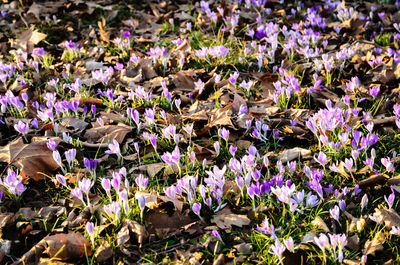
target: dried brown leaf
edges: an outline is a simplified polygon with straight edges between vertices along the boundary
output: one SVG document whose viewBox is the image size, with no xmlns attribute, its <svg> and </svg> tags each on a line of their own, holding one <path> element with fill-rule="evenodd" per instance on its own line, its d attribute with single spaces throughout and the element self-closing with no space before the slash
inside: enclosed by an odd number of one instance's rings
<svg viewBox="0 0 400 265">
<path fill-rule="evenodd" d="M 151 208 L 149 209 L 154 209 L 158 208 L 159 205 L 158 200 L 158 194 L 155 192 L 149 193 L 151 192 L 140 191 L 136 191 L 135 194 L 135 198 L 138 199 L 142 196 L 146 197 L 145 198 L 145 203 L 146 207 Z"/>
<path fill-rule="evenodd" d="M 296 147 L 295 148 L 289 149 L 282 152 L 278 157 L 278 159 L 282 161 L 282 163 L 285 163 L 291 161 L 300 157 L 303 158 L 311 156 L 311 151 L 307 149 Z"/>
<path fill-rule="evenodd" d="M 211 222 L 216 224 L 220 229 L 224 229 L 228 232 L 230 232 L 233 226 L 241 227 L 245 225 L 249 225 L 250 223 L 250 219 L 245 215 L 235 214 L 231 212 L 228 208 L 226 208 L 217 213 L 211 221 Z"/>
<path fill-rule="evenodd" d="M 106 242 L 97 249 L 95 254 L 95 258 L 97 262 L 104 262 L 110 259 L 113 255 L 113 249 L 109 246 L 110 245 Z"/>
<path fill-rule="evenodd" d="M 172 232 L 174 232 L 187 225 L 193 222 L 191 218 L 188 216 L 187 212 L 183 213 L 179 211 L 175 211 L 171 216 L 165 213 L 159 212 L 150 212 L 147 216 L 147 221 L 149 224 L 149 233 L 158 233 L 162 237 L 167 235 Z"/>
<path fill-rule="evenodd" d="M 15 165 L 17 167 L 28 177 L 31 177 L 36 180 L 44 179 L 44 174 L 49 174 L 60 167 L 53 158 L 52 151 L 48 149 L 46 144 L 48 139 L 44 140 L 41 138 L 34 138 L 30 144 L 24 144 L 22 138 L 18 138 L 6 146 L 0 148 L 0 161 Z"/>
<path fill-rule="evenodd" d="M 385 240 L 385 236 L 384 232 L 380 231 L 382 232 L 377 233 L 372 240 L 368 240 L 365 244 L 363 249 L 363 253 L 364 255 L 368 255 L 370 254 L 374 256 L 375 254 L 375 252 L 383 250 L 383 245 L 386 239 Z"/>
<path fill-rule="evenodd" d="M 140 247 L 141 246 L 146 238 L 147 238 L 148 234 L 145 229 L 144 226 L 133 220 L 128 219 L 124 219 L 123 224 L 121 229 L 116 236 L 118 245 L 121 246 L 131 241 L 133 241 L 130 243 L 138 243 Z"/>
<path fill-rule="evenodd" d="M 10 40 L 12 48 L 21 49 L 25 51 L 30 52 L 33 50 L 34 45 L 38 44 L 40 41 L 44 40 L 47 36 L 47 35 L 36 30 L 32 27 L 31 28 L 25 31 L 20 34 L 18 39 L 14 40 Z"/>
<path fill-rule="evenodd" d="M 110 143 L 114 140 L 113 139 L 117 140 L 117 142 L 121 144 L 123 141 L 126 135 L 131 132 L 133 128 L 129 126 L 123 124 L 119 124 L 117 125 L 107 125 L 99 127 L 92 128 L 87 130 L 85 134 L 85 137 L 89 143 Z"/>
<path fill-rule="evenodd" d="M 399 214 L 395 212 L 392 208 L 389 209 L 385 208 L 381 207 L 383 208 L 377 208 L 375 209 L 375 213 L 377 217 L 382 216 L 385 223 L 385 227 L 388 229 L 391 229 L 393 225 L 394 226 L 400 227 L 400 218 Z"/>
</svg>

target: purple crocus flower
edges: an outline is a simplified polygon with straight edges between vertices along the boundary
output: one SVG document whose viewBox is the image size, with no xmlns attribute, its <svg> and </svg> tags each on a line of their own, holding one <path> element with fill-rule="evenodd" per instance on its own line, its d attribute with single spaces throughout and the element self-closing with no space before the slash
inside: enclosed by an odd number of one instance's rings
<svg viewBox="0 0 400 265">
<path fill-rule="evenodd" d="M 135 180 L 136 183 L 139 188 L 140 192 L 141 191 L 145 190 L 148 183 L 149 179 L 144 177 L 142 174 L 139 174 L 139 175 Z"/>
<path fill-rule="evenodd" d="M 56 177 L 57 181 L 61 183 L 61 184 L 65 186 L 67 185 L 66 180 L 64 176 L 60 174 L 57 174 Z"/>
<path fill-rule="evenodd" d="M 194 203 L 192 207 L 192 211 L 197 215 L 200 216 L 201 204 L 199 203 Z"/>
<path fill-rule="evenodd" d="M 94 226 L 93 222 L 90 222 L 90 221 L 86 223 L 86 230 L 90 237 L 92 237 L 94 234 Z"/>
<path fill-rule="evenodd" d="M 146 203 L 146 199 L 142 194 L 138 199 L 138 206 L 141 211 L 143 211 L 145 209 Z"/>
<path fill-rule="evenodd" d="M 87 169 L 91 171 L 92 171 L 96 170 L 97 166 L 97 159 L 92 159 L 84 158 L 84 164 Z"/>
<path fill-rule="evenodd" d="M 76 155 L 76 149 L 70 149 L 65 152 L 65 156 L 69 166 L 72 167 L 74 163 Z"/>
<path fill-rule="evenodd" d="M 226 141 L 228 141 L 229 135 L 229 130 L 227 130 L 227 129 L 223 127 L 223 128 L 218 130 L 218 133 L 219 137 L 220 137 Z"/>
<path fill-rule="evenodd" d="M 278 259 L 282 259 L 283 254 L 286 249 L 284 245 L 280 243 L 280 242 L 277 238 L 275 241 L 275 244 L 271 246 L 271 251 L 270 253 L 278 257 Z"/>
<path fill-rule="evenodd" d="M 239 73 L 237 72 L 233 72 L 235 73 L 231 74 L 229 79 L 228 79 L 231 84 L 234 85 L 235 85 L 238 77 L 239 77 Z"/>
<path fill-rule="evenodd" d="M 330 213 L 333 218 L 337 221 L 339 222 L 339 218 L 340 210 L 338 206 L 336 204 L 335 207 L 331 209 L 330 208 Z"/>
<path fill-rule="evenodd" d="M 28 133 L 29 127 L 29 125 L 20 120 L 19 121 L 18 123 L 14 125 L 15 130 L 20 133 L 24 136 Z"/>
<path fill-rule="evenodd" d="M 105 151 L 106 154 L 115 154 L 120 158 L 122 158 L 122 156 L 120 152 L 120 149 L 118 141 L 115 139 L 113 139 L 113 143 L 108 145 L 109 150 Z"/>
<path fill-rule="evenodd" d="M 391 208 L 392 208 L 394 201 L 395 197 L 395 193 L 393 191 L 387 198 L 385 194 L 384 197 L 384 198 L 387 203 L 390 209 Z"/>
<path fill-rule="evenodd" d="M 222 239 L 218 231 L 214 229 L 213 231 L 212 229 L 212 233 L 213 237 L 221 241 L 222 241 Z"/>
<path fill-rule="evenodd" d="M 47 147 L 52 151 L 56 151 L 55 150 L 58 145 L 57 141 L 56 143 L 52 138 L 49 138 L 47 143 Z"/>
</svg>

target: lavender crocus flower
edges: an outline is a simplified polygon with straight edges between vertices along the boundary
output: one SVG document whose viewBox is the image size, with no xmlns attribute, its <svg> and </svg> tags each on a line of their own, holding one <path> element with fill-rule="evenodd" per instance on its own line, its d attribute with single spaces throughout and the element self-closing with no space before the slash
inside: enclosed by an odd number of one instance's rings
<svg viewBox="0 0 400 265">
<path fill-rule="evenodd" d="M 327 163 L 328 163 L 328 159 L 325 153 L 321 152 L 319 152 L 318 157 L 315 157 L 314 155 L 314 159 L 320 164 L 321 164 L 324 168 Z"/>
<path fill-rule="evenodd" d="M 93 222 L 90 222 L 90 221 L 86 223 L 86 230 L 90 237 L 92 237 L 94 234 L 94 226 Z"/>
<path fill-rule="evenodd" d="M 284 240 L 284 244 L 287 250 L 293 253 L 295 252 L 294 242 L 293 238 L 289 236 L 289 238 Z"/>
<path fill-rule="evenodd" d="M 106 192 L 109 198 L 111 199 L 111 183 L 109 179 L 103 178 L 101 182 L 101 184 L 103 188 Z"/>
<path fill-rule="evenodd" d="M 390 209 L 391 208 L 392 208 L 394 201 L 395 197 L 395 193 L 393 191 L 387 198 L 385 194 L 384 197 L 384 198 L 387 203 Z"/>
<path fill-rule="evenodd" d="M 145 206 L 146 202 L 146 198 L 142 195 L 138 198 L 138 206 L 141 211 L 143 211 L 144 210 L 146 205 Z"/>
<path fill-rule="evenodd" d="M 55 150 L 58 145 L 57 141 L 56 143 L 52 138 L 49 138 L 47 143 L 46 144 L 48 148 L 52 151 L 56 151 Z"/>
<path fill-rule="evenodd" d="M 219 137 L 220 137 L 226 141 L 228 141 L 229 135 L 229 130 L 227 130 L 227 129 L 223 127 L 223 128 L 218 130 L 218 133 Z"/>
<path fill-rule="evenodd" d="M 361 208 L 361 212 L 363 210 L 368 203 L 368 198 L 367 194 L 364 194 L 361 200 L 361 206 L 360 204 Z"/>
<path fill-rule="evenodd" d="M 165 194 L 172 200 L 176 200 L 175 199 L 177 192 L 176 187 L 173 185 L 169 187 L 165 189 L 164 190 Z"/>
<path fill-rule="evenodd" d="M 115 154 L 120 158 L 122 158 L 118 141 L 115 139 L 113 139 L 113 143 L 108 145 L 109 150 L 105 151 L 106 154 Z"/>
<path fill-rule="evenodd" d="M 62 167 L 63 166 L 61 157 L 59 152 L 57 151 L 59 150 L 54 150 L 52 154 L 53 158 L 60 167 Z"/>
<path fill-rule="evenodd" d="M 7 176 L 3 177 L 2 181 L 0 183 L 3 186 L 7 189 L 10 193 L 18 196 L 22 194 L 26 189 L 22 182 L 22 177 L 12 170 L 10 169 L 8 169 L 7 174 Z"/>
<path fill-rule="evenodd" d="M 381 163 L 385 166 L 386 170 L 390 172 L 394 172 L 394 167 L 392 162 L 391 162 L 390 158 L 382 158 L 381 161 Z"/>
<path fill-rule="evenodd" d="M 60 174 L 57 174 L 56 176 L 56 180 L 61 184 L 65 186 L 67 185 L 66 180 L 64 176 Z"/>
<path fill-rule="evenodd" d="M 200 217 L 201 204 L 199 203 L 194 203 L 192 207 L 192 211 L 197 215 Z"/>
<path fill-rule="evenodd" d="M 71 195 L 77 198 L 83 202 L 83 196 L 82 191 L 79 187 L 75 187 L 72 191 L 71 189 Z"/>
<path fill-rule="evenodd" d="M 19 121 L 18 123 L 14 125 L 15 130 L 20 133 L 24 136 L 26 135 L 29 129 L 29 125 L 20 120 Z"/>
<path fill-rule="evenodd" d="M 331 209 L 330 208 L 330 213 L 333 218 L 337 221 L 339 222 L 339 218 L 340 210 L 338 206 L 336 204 L 335 207 Z"/>
<path fill-rule="evenodd" d="M 325 251 L 325 249 L 329 249 L 330 247 L 329 239 L 326 235 L 322 233 L 319 237 L 314 237 L 314 241 L 317 246 L 322 250 Z"/>
<path fill-rule="evenodd" d="M 271 246 L 271 250 L 270 253 L 278 257 L 279 260 L 281 260 L 284 252 L 286 249 L 284 245 L 280 243 L 280 242 L 277 238 L 275 241 L 275 244 Z"/>
<path fill-rule="evenodd" d="M 145 190 L 148 183 L 149 179 L 144 177 L 142 174 L 138 174 L 140 175 L 135 179 L 135 181 L 138 186 L 140 191 L 141 191 Z"/>
<path fill-rule="evenodd" d="M 220 145 L 218 141 L 216 141 L 213 145 L 216 152 L 217 157 L 220 153 Z"/>
<path fill-rule="evenodd" d="M 70 149 L 65 152 L 65 156 L 69 166 L 71 168 L 73 167 L 76 155 L 76 149 Z"/>
</svg>

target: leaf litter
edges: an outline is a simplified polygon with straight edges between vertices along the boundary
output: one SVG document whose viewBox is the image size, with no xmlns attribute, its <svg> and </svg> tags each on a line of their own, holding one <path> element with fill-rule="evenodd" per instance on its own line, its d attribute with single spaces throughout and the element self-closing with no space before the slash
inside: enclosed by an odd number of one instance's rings
<svg viewBox="0 0 400 265">
<path fill-rule="evenodd" d="M 60 263 L 83 264 L 90 258 L 99 263 L 145 263 L 180 262 L 192 264 L 239 264 L 243 263 L 294 264 L 344 263 L 348 264 L 389 263 L 399 259 L 397 251 L 400 228 L 398 197 L 400 108 L 398 104 L 400 19 L 397 1 L 380 1 L 357 3 L 349 1 L 301 3 L 290 1 L 127 1 L 101 0 L 92 2 L 66 1 L 45 2 L 5 1 L 0 5 L 0 145 L 1 263 L 30 264 Z"/>
</svg>

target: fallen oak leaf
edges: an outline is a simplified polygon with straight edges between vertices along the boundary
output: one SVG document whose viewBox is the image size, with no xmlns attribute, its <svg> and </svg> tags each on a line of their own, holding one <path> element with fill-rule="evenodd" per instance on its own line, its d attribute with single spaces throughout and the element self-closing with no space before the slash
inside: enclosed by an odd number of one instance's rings
<svg viewBox="0 0 400 265">
<path fill-rule="evenodd" d="M 86 255 L 90 256 L 91 254 L 90 242 L 83 236 L 79 233 L 71 232 L 67 234 L 57 234 L 43 238 L 43 239 L 22 256 L 20 260 L 13 264 L 30 264 L 39 259 L 44 251 L 50 258 L 56 258 L 60 260 L 66 260 L 70 259 L 81 258 Z"/>
<path fill-rule="evenodd" d="M 400 227 L 400 216 L 391 208 L 389 209 L 381 207 L 382 208 L 376 208 L 375 210 L 375 214 L 377 217 L 382 216 L 382 220 L 385 222 L 385 226 L 387 229 L 391 229 L 392 227 L 393 226 Z"/>
<path fill-rule="evenodd" d="M 104 29 L 105 23 L 106 25 L 104 17 L 102 17 L 102 21 L 98 21 L 97 23 L 99 28 L 101 40 L 105 42 L 110 43 L 110 39 L 109 35 Z"/>
<path fill-rule="evenodd" d="M 278 160 L 281 160 L 282 164 L 283 163 L 289 162 L 295 159 L 298 159 L 299 157 L 304 158 L 311 156 L 312 152 L 310 150 L 302 148 L 296 147 L 294 148 L 285 150 L 278 156 Z"/>
<path fill-rule="evenodd" d="M 40 19 L 41 9 L 42 11 L 44 7 L 40 5 L 38 5 L 35 1 L 30 7 L 27 12 L 27 14 L 31 14 L 40 21 Z"/>
<path fill-rule="evenodd" d="M 32 52 L 34 45 L 38 44 L 40 41 L 44 40 L 47 36 L 46 34 L 38 32 L 36 29 L 35 31 L 33 26 L 31 28 L 21 33 L 18 39 L 14 40 L 10 40 L 11 46 L 12 48 L 21 49 L 28 52 L 28 53 Z"/>
<path fill-rule="evenodd" d="M 233 225 L 239 227 L 250 224 L 250 219 L 245 215 L 235 214 L 231 212 L 228 208 L 226 208 L 217 213 L 215 217 L 211 220 L 211 222 L 216 224 L 219 228 L 225 230 L 228 232 L 232 231 L 231 230 Z"/>
<path fill-rule="evenodd" d="M 16 140 L 1 148 L 0 149 L 0 161 L 8 163 L 16 166 L 22 171 L 24 175 L 28 177 L 32 177 L 36 181 L 44 178 L 44 174 L 50 174 L 59 167 L 56 161 L 53 159 L 52 152 L 47 146 L 47 140 L 43 140 L 42 138 L 32 138 L 32 142 L 29 144 L 24 144 L 22 138 L 15 139 Z"/>
<path fill-rule="evenodd" d="M 126 135 L 132 131 L 134 129 L 130 126 L 128 126 L 123 124 L 119 124 L 117 125 L 107 125 L 99 127 L 91 128 L 87 130 L 86 129 L 85 137 L 88 141 L 90 143 L 110 143 L 114 138 L 120 144 L 122 143 Z"/>
<path fill-rule="evenodd" d="M 375 174 L 363 180 L 358 183 L 359 187 L 361 188 L 373 186 L 382 185 L 386 183 L 388 180 L 389 178 L 390 177 L 384 174 Z"/>
<path fill-rule="evenodd" d="M 386 239 L 385 236 L 385 235 L 382 231 L 378 233 L 377 233 L 372 240 L 368 240 L 365 244 L 362 252 L 363 252 L 364 255 L 368 255 L 370 254 L 374 256 L 375 254 L 375 252 L 383 250 L 383 245 Z"/>
<path fill-rule="evenodd" d="M 97 249 L 95 254 L 95 258 L 97 262 L 104 262 L 111 258 L 113 255 L 113 250 L 107 242 L 106 242 L 98 248 Z"/>
<path fill-rule="evenodd" d="M 145 200 L 145 206 L 149 208 L 150 209 L 154 209 L 158 208 L 159 205 L 158 200 L 158 194 L 155 192 L 151 192 L 140 191 L 136 191 L 135 193 L 135 197 L 137 200 L 142 196 L 144 196 Z"/>
<path fill-rule="evenodd" d="M 158 236 L 162 237 L 170 235 L 170 233 L 179 230 L 183 227 L 193 222 L 193 221 L 188 215 L 188 210 L 183 213 L 179 211 L 175 211 L 171 217 L 169 214 L 157 211 L 151 211 L 146 215 L 146 219 L 148 226 L 149 233 L 157 233 Z"/>
<path fill-rule="evenodd" d="M 135 221 L 128 219 L 123 219 L 123 224 L 121 229 L 116 236 L 118 245 L 121 246 L 134 239 L 139 245 L 140 248 L 144 241 L 147 238 L 148 234 L 143 225 L 142 225 Z"/>
</svg>

